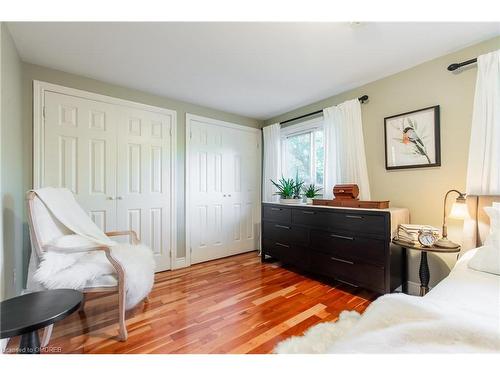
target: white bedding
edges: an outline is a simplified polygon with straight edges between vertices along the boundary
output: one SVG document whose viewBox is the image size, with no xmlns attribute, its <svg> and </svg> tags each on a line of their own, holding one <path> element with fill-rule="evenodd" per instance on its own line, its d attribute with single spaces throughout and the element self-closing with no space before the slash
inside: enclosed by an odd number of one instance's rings
<svg viewBox="0 0 500 375">
<path fill-rule="evenodd" d="M 448 277 L 439 284 L 424 297 L 409 296 L 402 294 L 391 294 L 380 297 L 367 308 L 363 315 L 353 312 L 343 312 L 336 323 L 323 323 L 311 328 L 301 337 L 295 337 L 284 341 L 276 347 L 275 352 L 281 353 L 429 353 L 500 352 L 500 276 L 477 271 L 468 268 L 467 263 L 476 250 L 471 250 L 460 259 Z"/>
<path fill-rule="evenodd" d="M 500 322 L 500 276 L 471 269 L 466 265 L 478 249 L 473 249 L 462 255 L 448 276 L 427 294 L 424 298 L 437 304 L 444 304 L 448 306 L 469 311 L 475 314 L 490 316 L 497 318 Z"/>
</svg>

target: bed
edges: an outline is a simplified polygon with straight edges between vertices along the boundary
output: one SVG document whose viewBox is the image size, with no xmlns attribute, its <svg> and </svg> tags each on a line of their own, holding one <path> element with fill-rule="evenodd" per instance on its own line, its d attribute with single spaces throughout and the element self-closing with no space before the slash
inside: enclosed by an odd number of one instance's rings
<svg viewBox="0 0 500 375">
<path fill-rule="evenodd" d="M 391 294 L 382 296 L 372 303 L 362 315 L 352 311 L 343 311 L 335 323 L 322 323 L 309 329 L 303 336 L 285 340 L 274 349 L 276 353 L 427 353 L 500 352 L 500 276 L 474 270 L 468 267 L 468 262 L 478 250 L 489 231 L 488 218 L 482 207 L 491 206 L 492 202 L 500 202 L 500 196 L 467 197 L 470 217 L 464 224 L 463 249 L 456 264 L 448 276 L 436 286 L 424 297 L 409 296 L 404 294 Z"/>
</svg>

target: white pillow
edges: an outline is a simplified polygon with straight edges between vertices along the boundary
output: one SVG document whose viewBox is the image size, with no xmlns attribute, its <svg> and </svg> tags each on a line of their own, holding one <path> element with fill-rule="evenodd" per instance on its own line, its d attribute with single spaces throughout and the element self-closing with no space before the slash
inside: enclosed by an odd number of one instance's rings
<svg viewBox="0 0 500 375">
<path fill-rule="evenodd" d="M 479 271 L 500 275 L 500 203 L 495 201 L 491 207 L 483 207 L 490 220 L 490 231 L 482 247 L 479 247 L 477 251 L 467 264 L 469 268 Z"/>
<path fill-rule="evenodd" d="M 490 232 L 485 240 L 484 245 L 488 245 L 500 248 L 500 204 L 496 202 L 492 207 L 484 207 L 485 211 L 489 217 L 490 221 Z"/>
<path fill-rule="evenodd" d="M 479 247 L 473 257 L 469 260 L 468 265 L 469 268 L 479 271 L 494 274 L 500 276 L 500 248 L 493 246 L 484 245 L 486 246 Z"/>
</svg>

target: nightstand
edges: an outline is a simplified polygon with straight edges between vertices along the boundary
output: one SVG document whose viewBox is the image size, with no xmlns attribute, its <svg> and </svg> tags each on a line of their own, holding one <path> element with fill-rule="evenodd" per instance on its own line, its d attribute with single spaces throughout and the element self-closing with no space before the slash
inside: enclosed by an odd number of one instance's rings
<svg viewBox="0 0 500 375">
<path fill-rule="evenodd" d="M 428 284 L 430 279 L 430 273 L 427 260 L 427 252 L 444 253 L 456 253 L 460 251 L 460 246 L 456 248 L 425 247 L 419 244 L 410 244 L 410 243 L 393 239 L 392 242 L 394 244 L 400 246 L 404 249 L 416 250 L 421 252 L 421 257 L 419 271 L 420 283 L 421 281 L 420 290 L 420 296 L 424 296 L 429 290 Z"/>
</svg>

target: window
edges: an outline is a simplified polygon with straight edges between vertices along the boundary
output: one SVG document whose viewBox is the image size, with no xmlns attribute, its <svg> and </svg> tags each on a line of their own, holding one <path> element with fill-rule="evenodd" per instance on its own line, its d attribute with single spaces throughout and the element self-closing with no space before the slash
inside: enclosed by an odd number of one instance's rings
<svg viewBox="0 0 500 375">
<path fill-rule="evenodd" d="M 318 187 L 323 187 L 324 165 L 324 141 L 322 119 L 321 117 L 284 128 L 281 129 L 282 141 L 282 167 L 283 175 L 288 178 L 295 178 L 296 174 L 307 184 L 314 184 Z"/>
</svg>

